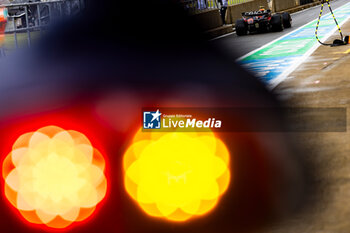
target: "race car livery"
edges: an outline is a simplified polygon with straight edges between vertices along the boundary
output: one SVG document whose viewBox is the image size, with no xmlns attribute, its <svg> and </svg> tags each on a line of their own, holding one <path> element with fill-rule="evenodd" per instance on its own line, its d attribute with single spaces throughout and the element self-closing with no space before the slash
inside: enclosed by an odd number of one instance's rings
<svg viewBox="0 0 350 233">
<path fill-rule="evenodd" d="M 256 11 L 244 12 L 242 14 L 242 19 L 238 19 L 235 24 L 236 32 L 237 36 L 245 35 L 249 33 L 265 32 L 274 31 L 282 31 L 286 28 L 290 28 L 291 26 L 292 19 L 289 13 L 285 12 L 281 13 L 272 14 L 270 10 L 261 9 Z"/>
</svg>

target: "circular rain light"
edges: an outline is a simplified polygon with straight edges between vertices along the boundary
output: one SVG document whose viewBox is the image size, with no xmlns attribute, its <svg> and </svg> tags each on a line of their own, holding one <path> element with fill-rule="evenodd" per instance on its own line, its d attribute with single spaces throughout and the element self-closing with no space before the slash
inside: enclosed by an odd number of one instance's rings
<svg viewBox="0 0 350 233">
<path fill-rule="evenodd" d="M 185 221 L 193 217 L 206 214 L 216 206 L 220 197 L 226 190 L 230 181 L 229 158 L 229 153 L 223 142 L 212 133 L 187 133 L 173 132 L 169 133 L 151 132 L 143 132 L 140 130 L 136 135 L 131 146 L 128 149 L 124 156 L 124 179 L 125 187 L 128 193 L 148 215 L 174 221 Z"/>
<path fill-rule="evenodd" d="M 49 227 L 54 228 L 65 228 L 74 222 L 83 221 L 93 213 L 97 204 L 105 197 L 107 186 L 107 182 L 104 172 L 105 164 L 103 156 L 93 147 L 88 139 L 82 134 L 76 131 L 71 130 L 67 131 L 55 126 L 49 126 L 40 129 L 35 132 L 27 133 L 19 137 L 13 146 L 13 150 L 5 159 L 3 165 L 3 177 L 5 180 L 5 195 L 12 205 L 18 209 L 20 213 L 27 221 L 37 224 L 44 224 Z"/>
</svg>

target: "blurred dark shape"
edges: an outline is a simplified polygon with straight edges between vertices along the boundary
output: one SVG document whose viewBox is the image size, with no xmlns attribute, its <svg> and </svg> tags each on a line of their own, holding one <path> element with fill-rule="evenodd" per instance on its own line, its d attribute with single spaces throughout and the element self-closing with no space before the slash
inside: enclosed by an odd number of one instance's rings
<svg viewBox="0 0 350 233">
<path fill-rule="evenodd" d="M 280 103 L 276 99 L 257 79 L 212 47 L 204 38 L 199 25 L 188 18 L 182 8 L 174 2 L 162 0 L 132 1 L 115 1 L 98 0 L 87 2 L 85 11 L 78 17 L 64 20 L 51 29 L 35 49 L 14 55 L 5 60 L 0 60 L 0 123 L 2 130 L 0 138 L 6 138 L 9 124 L 20 127 L 14 119 L 21 118 L 22 126 L 26 115 L 31 122 L 36 114 L 56 111 L 63 115 L 72 114 L 73 121 L 83 123 L 89 122 L 97 128 L 100 124 L 91 120 L 91 112 L 84 107 L 80 108 L 75 106 L 87 106 L 93 108 L 98 104 L 98 116 L 109 114 L 107 120 L 117 119 L 124 124 L 111 123 L 113 129 L 107 145 L 111 169 L 110 194 L 109 198 L 92 223 L 73 228 L 71 232 L 248 232 L 252 232 L 279 216 L 287 214 L 297 206 L 304 194 L 304 170 L 296 156 L 291 157 L 292 149 L 283 135 L 228 134 L 221 136 L 228 146 L 232 156 L 233 182 L 218 208 L 212 214 L 184 224 L 170 223 L 147 217 L 131 200 L 124 191 L 122 182 L 121 159 L 125 146 L 139 125 L 140 115 L 133 113 L 140 111 L 142 106 L 193 107 L 279 107 Z M 35 228 L 31 228 L 17 223 L 13 215 L 7 215 L 8 206 L 1 202 L 0 207 L 2 232 L 35 232 Z M 270 120 L 283 126 L 281 115 L 277 111 L 275 118 Z M 254 122 L 255 115 L 245 120 Z M 106 132 L 102 127 L 96 134 Z"/>
<path fill-rule="evenodd" d="M 155 89 L 157 94 L 163 91 L 179 90 L 179 87 L 188 84 L 209 86 L 211 90 L 236 100 L 244 100 L 244 106 L 257 96 L 263 95 L 265 100 L 271 104 L 276 105 L 273 95 L 269 94 L 263 85 L 236 65 L 215 50 L 206 42 L 196 24 L 188 18 L 179 6 L 172 4 L 168 1 L 136 1 L 131 5 L 125 2 L 96 1 L 87 3 L 87 7 L 82 17 L 65 20 L 51 29 L 50 33 L 41 40 L 39 48 L 30 52 L 5 61 L 0 64 L 3 79 L 0 93 L 6 94 L 8 99 L 13 101 L 12 106 L 17 106 L 18 101 L 24 106 L 31 106 L 30 101 L 40 104 L 42 100 L 47 100 L 47 90 L 51 95 L 50 101 L 62 99 L 65 101 L 68 96 L 86 93 L 96 92 L 98 89 L 127 86 L 148 91 Z M 15 93 L 25 86 L 26 95 Z M 40 97 L 40 92 L 44 92 L 45 98 Z M 13 95 L 10 99 L 7 95 Z"/>
</svg>

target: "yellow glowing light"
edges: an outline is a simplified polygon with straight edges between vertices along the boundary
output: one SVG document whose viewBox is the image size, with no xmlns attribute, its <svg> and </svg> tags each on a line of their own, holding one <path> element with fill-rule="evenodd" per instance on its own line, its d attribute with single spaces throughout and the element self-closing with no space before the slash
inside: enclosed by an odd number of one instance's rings
<svg viewBox="0 0 350 233">
<path fill-rule="evenodd" d="M 192 217 L 206 214 L 216 206 L 220 197 L 226 190 L 230 182 L 229 159 L 229 153 L 226 147 L 222 141 L 215 137 L 214 133 L 182 133 L 178 132 L 166 133 L 148 133 L 139 131 L 134 138 L 133 143 L 128 149 L 124 156 L 124 181 L 126 190 L 133 199 L 137 201 L 140 207 L 148 214 L 155 217 L 159 217 L 174 221 L 186 221 Z"/>
<path fill-rule="evenodd" d="M 88 139 L 82 134 L 76 131 L 71 130 L 67 131 L 55 126 L 49 126 L 40 129 L 35 132 L 28 133 L 20 136 L 14 144 L 12 152 L 5 158 L 3 165 L 3 177 L 5 180 L 5 194 L 10 203 L 18 209 L 23 217 L 31 223 L 44 224 L 49 227 L 56 228 L 64 228 L 77 221 L 82 221 L 91 215 L 94 211 L 96 206 L 104 197 L 106 193 L 107 183 L 104 173 L 105 163 L 102 155 L 93 147 Z"/>
</svg>

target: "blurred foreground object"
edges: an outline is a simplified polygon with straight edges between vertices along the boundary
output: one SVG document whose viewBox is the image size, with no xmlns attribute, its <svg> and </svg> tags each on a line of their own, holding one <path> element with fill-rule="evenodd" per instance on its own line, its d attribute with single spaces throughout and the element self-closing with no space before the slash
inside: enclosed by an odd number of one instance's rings
<svg viewBox="0 0 350 233">
<path fill-rule="evenodd" d="M 44 224 L 52 228 L 64 228 L 77 221 L 82 221 L 89 217 L 94 211 L 96 206 L 104 197 L 106 193 L 107 183 L 104 173 L 104 160 L 101 154 L 94 148 L 86 137 L 77 131 L 66 131 L 60 128 L 53 126 L 48 126 L 31 133 L 27 133 L 19 137 L 13 146 L 13 150 L 6 158 L 3 165 L 3 177 L 5 180 L 5 195 L 12 205 L 18 209 L 23 217 L 28 221 L 35 224 Z"/>
<path fill-rule="evenodd" d="M 164 206 L 160 208 L 165 214 L 160 218 L 153 218 L 140 211 L 140 207 L 124 189 L 123 156 L 141 125 L 140 119 L 142 108 L 159 106 L 192 108 L 197 107 L 217 108 L 254 107 L 279 107 L 280 103 L 258 80 L 206 41 L 199 25 L 186 15 L 181 6 L 165 0 L 135 1 L 132 10 L 134 17 L 130 17 L 130 2 L 124 2 L 102 0 L 88 2 L 84 15 L 59 24 L 43 37 L 39 46 L 18 55 L 10 56 L 0 62 L 1 77 L 0 88 L 0 141 L 6 141 L 16 130 L 35 125 L 59 125 L 63 122 L 82 132 L 86 130 L 93 132 L 88 138 L 96 137 L 102 142 L 101 150 L 107 150 L 109 164 L 113 164 L 113 175 L 111 179 L 111 194 L 108 199 L 108 205 L 104 205 L 94 221 L 85 227 L 74 227 L 73 232 L 150 232 L 154 233 L 167 232 L 255 232 L 263 225 L 281 216 L 285 216 L 301 205 L 305 192 L 305 185 L 303 165 L 284 134 L 255 133 L 253 129 L 248 133 L 229 132 L 216 135 L 223 142 L 228 152 L 205 154 L 209 158 L 214 154 L 218 158 L 219 172 L 210 177 L 209 189 L 214 186 L 212 181 L 221 176 L 227 181 L 227 177 L 234 177 L 225 185 L 218 184 L 219 192 L 213 191 L 210 200 L 220 199 L 215 208 L 207 209 L 210 214 L 177 224 L 167 221 L 173 209 L 167 213 Z M 20 224 L 9 214 L 0 220 L 8 230 L 3 232 L 37 232 Z M 261 115 L 251 114 L 240 120 L 228 119 L 233 124 L 249 126 L 260 123 Z M 193 142 L 193 146 L 188 145 L 188 154 L 192 155 L 202 140 L 180 136 L 181 140 Z M 198 214 L 196 207 L 185 208 L 182 203 L 175 203 L 177 209 L 183 208 L 192 215 Z M 277 125 L 281 124 L 281 113 L 277 111 L 269 121 Z M 208 198 L 198 189 L 193 194 L 193 201 Z M 166 143 L 179 147 L 183 146 L 176 138 Z M 181 172 L 181 166 L 172 168 L 177 172 Z M 156 151 L 167 153 L 166 147 Z M 224 158 L 226 154 L 230 155 L 228 161 Z M 191 163 L 199 159 L 195 155 Z M 4 206 L 0 211 L 8 211 Z M 160 202 L 169 201 L 161 198 Z"/>
<path fill-rule="evenodd" d="M 140 130 L 135 136 L 133 144 L 129 148 L 124 156 L 125 186 L 127 191 L 146 213 L 155 217 L 162 217 L 172 221 L 186 221 L 194 216 L 198 216 L 206 214 L 218 204 L 219 198 L 227 189 L 230 181 L 229 160 L 230 156 L 226 147 L 220 139 L 216 138 L 213 133 L 145 133 Z"/>
</svg>

